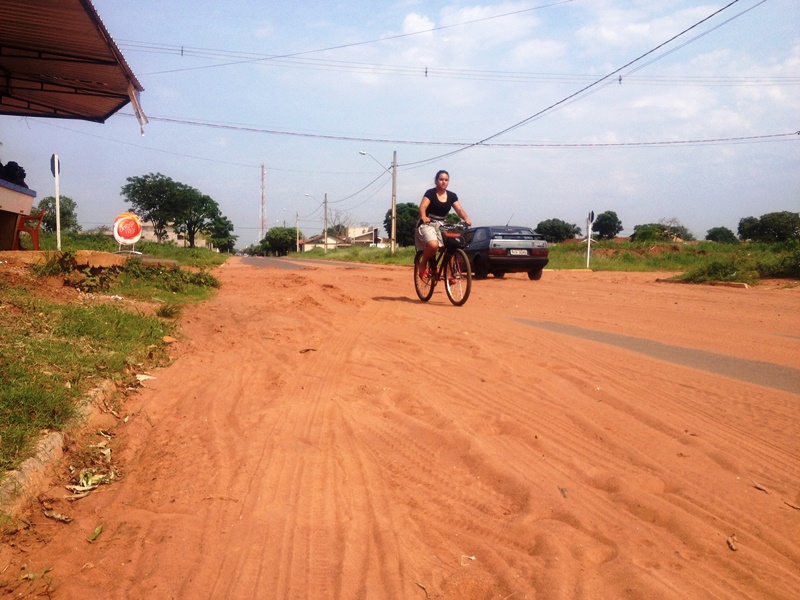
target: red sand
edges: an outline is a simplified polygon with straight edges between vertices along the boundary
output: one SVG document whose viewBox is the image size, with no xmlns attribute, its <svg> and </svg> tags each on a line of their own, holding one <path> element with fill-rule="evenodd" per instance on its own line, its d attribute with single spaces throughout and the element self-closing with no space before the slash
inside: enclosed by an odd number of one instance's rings
<svg viewBox="0 0 800 600">
<path fill-rule="evenodd" d="M 747 289 L 656 283 L 665 274 L 546 272 L 539 283 L 517 276 L 475 282 L 467 305 L 453 308 L 439 289 L 427 305 L 415 299 L 410 268 L 319 265 L 300 271 L 252 267 L 235 258 L 216 272 L 224 286 L 215 300 L 185 309 L 176 361 L 126 401 L 112 446 L 126 477 L 72 504 L 63 500 L 65 482 L 54 477 L 39 499 L 74 521 L 67 525 L 45 518 L 37 502 L 25 514 L 34 525 L 2 543 L 0 561 L 7 592 L 19 595 L 53 589 L 53 598 L 311 598 L 427 599 L 800 598 L 800 391 L 792 387 L 800 361 L 800 287 L 767 286 Z M 785 367 L 782 386 L 750 384 L 744 362 L 742 380 L 652 357 L 635 348 L 586 338 L 596 331 L 660 342 L 678 359 L 686 348 Z M 91 544 L 87 539 L 99 524 L 104 530 Z"/>
</svg>

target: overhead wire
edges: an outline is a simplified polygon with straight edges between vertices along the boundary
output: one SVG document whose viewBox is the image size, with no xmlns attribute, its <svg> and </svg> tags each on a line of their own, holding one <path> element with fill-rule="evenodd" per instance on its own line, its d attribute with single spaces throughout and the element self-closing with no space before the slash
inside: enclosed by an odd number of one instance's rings
<svg viewBox="0 0 800 600">
<path fill-rule="evenodd" d="M 741 0 L 732 0 L 731 2 L 644 53 L 584 87 L 524 119 L 491 135 L 469 145 L 441 155 L 403 165 L 404 166 L 424 166 L 477 146 L 483 145 L 488 141 L 494 139 L 519 128 L 539 118 L 561 106 L 583 95 L 588 91 L 622 72 L 632 65 L 653 54 L 662 48 L 738 3 Z"/>
<path fill-rule="evenodd" d="M 301 56 L 310 54 L 342 49 L 383 42 L 444 30 L 490 20 L 497 19 L 569 3 L 574 0 L 558 0 L 551 3 L 510 12 L 472 20 L 449 25 L 444 25 L 414 32 L 403 33 L 376 39 L 343 44 L 322 48 L 278 55 L 248 59 L 212 65 L 208 65 L 155 72 L 149 75 L 162 74 L 193 70 L 206 69 L 278 59 Z"/>
</svg>

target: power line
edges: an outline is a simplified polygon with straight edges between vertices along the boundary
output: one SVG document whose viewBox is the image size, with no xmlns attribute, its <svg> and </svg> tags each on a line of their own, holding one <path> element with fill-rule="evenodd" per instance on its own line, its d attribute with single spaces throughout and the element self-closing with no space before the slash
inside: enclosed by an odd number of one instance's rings
<svg viewBox="0 0 800 600">
<path fill-rule="evenodd" d="M 585 92 L 598 85 L 609 80 L 614 76 L 619 74 L 632 65 L 651 55 L 680 37 L 711 19 L 739 2 L 739 0 L 733 0 L 728 4 L 721 8 L 641 55 L 595 81 L 532 115 L 498 132 L 484 138 L 468 146 L 452 151 L 448 153 L 406 165 L 423 166 L 464 151 L 475 146 L 484 145 L 487 141 L 496 138 L 521 127 L 567 103 L 585 95 Z"/>
<path fill-rule="evenodd" d="M 155 122 L 164 122 L 185 125 L 223 129 L 253 133 L 327 139 L 341 141 L 426 146 L 442 146 L 459 147 L 460 151 L 478 145 L 483 148 L 556 148 L 601 147 L 652 146 L 679 145 L 689 145 L 728 142 L 734 143 L 745 141 L 774 140 L 773 138 L 796 136 L 798 132 L 702 139 L 637 142 L 604 143 L 546 142 L 514 143 L 492 143 L 448 141 L 434 141 L 344 136 L 280 130 L 185 119 L 153 116 L 148 115 L 149 120 Z M 120 115 L 134 117 L 132 113 L 121 112 Z M 400 166 L 410 166 L 418 163 L 408 163 Z M 496 137 L 501 134 L 496 134 L 490 137 Z"/>
<path fill-rule="evenodd" d="M 213 68 L 271 60 L 294 57 L 323 52 L 377 43 L 434 32 L 505 17 L 518 15 L 524 13 L 551 7 L 572 2 L 574 0 L 559 0 L 552 3 L 483 18 L 476 19 L 455 24 L 436 27 L 420 31 L 394 35 L 370 40 L 337 45 L 323 48 L 292 53 L 247 59 L 218 64 L 184 68 L 151 73 L 147 75 L 173 73 L 178 72 Z M 181 55 L 185 50 L 181 45 Z"/>
</svg>

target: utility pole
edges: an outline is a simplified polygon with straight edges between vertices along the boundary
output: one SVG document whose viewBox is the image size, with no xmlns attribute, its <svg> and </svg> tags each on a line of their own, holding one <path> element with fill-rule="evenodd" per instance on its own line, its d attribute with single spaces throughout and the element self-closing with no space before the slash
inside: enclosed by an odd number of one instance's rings
<svg viewBox="0 0 800 600">
<path fill-rule="evenodd" d="M 327 199 L 327 193 L 325 193 L 324 198 L 324 229 L 323 233 L 324 245 L 324 254 L 328 253 L 327 252 L 328 240 L 327 228 L 328 230 L 328 222 Z"/>
<path fill-rule="evenodd" d="M 296 252 L 299 253 L 299 231 L 298 227 L 299 217 L 299 213 L 297 210 L 296 212 L 295 228 L 296 232 Z"/>
<path fill-rule="evenodd" d="M 265 166 L 262 162 L 261 169 L 261 200 L 260 217 L 259 238 L 259 242 L 264 239 L 266 231 L 266 205 L 265 182 Z"/>
<path fill-rule="evenodd" d="M 397 153 L 395 149 L 393 153 L 392 170 L 392 202 L 391 225 L 391 254 L 394 255 L 396 248 L 396 194 L 397 172 Z"/>
</svg>

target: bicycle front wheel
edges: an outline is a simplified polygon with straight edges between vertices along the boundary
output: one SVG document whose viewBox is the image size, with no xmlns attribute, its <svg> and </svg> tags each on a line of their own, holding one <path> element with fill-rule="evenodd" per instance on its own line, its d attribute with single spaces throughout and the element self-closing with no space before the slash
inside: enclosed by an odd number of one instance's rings
<svg viewBox="0 0 800 600">
<path fill-rule="evenodd" d="M 421 301 L 426 302 L 432 297 L 434 289 L 434 274 L 430 269 L 430 265 L 427 266 L 429 272 L 425 278 L 420 278 L 419 273 L 419 263 L 421 260 L 423 253 L 422 251 L 417 251 L 414 260 L 414 282 L 416 293 Z"/>
<path fill-rule="evenodd" d="M 449 299 L 454 305 L 459 306 L 463 305 L 467 300 L 471 290 L 472 276 L 468 257 L 462 249 L 458 248 L 449 251 L 445 265 L 445 290 Z"/>
</svg>

